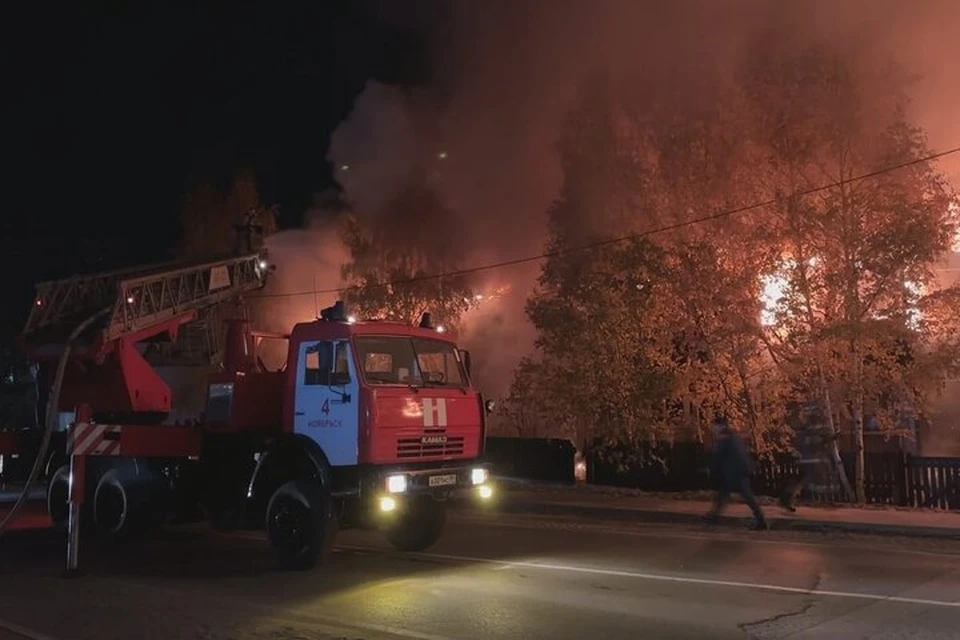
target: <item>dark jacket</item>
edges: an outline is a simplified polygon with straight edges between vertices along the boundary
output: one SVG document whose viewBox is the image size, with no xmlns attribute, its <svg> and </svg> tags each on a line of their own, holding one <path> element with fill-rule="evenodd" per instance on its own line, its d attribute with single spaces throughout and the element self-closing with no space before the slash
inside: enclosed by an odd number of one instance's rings
<svg viewBox="0 0 960 640">
<path fill-rule="evenodd" d="M 728 487 L 737 486 L 743 478 L 749 477 L 753 469 L 752 461 L 742 440 L 737 434 L 729 433 L 718 439 L 714 446 L 711 463 L 711 472 L 714 477 L 723 481 Z"/>
</svg>

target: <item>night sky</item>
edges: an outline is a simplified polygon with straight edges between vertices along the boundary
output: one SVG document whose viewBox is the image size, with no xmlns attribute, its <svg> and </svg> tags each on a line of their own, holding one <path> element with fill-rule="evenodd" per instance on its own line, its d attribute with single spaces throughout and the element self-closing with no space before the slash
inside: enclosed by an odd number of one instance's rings
<svg viewBox="0 0 960 640">
<path fill-rule="evenodd" d="M 330 133 L 350 111 L 354 99 L 368 80 L 412 86 L 430 81 L 429 25 L 443 16 L 430 2 L 406 3 L 402 13 L 386 2 L 327 1 L 302 4 L 310 9 L 295 12 L 251 11 L 230 2 L 221 10 L 179 12 L 125 8 L 118 3 L 103 4 L 99 10 L 16 16 L 5 24 L 3 45 L 8 86 L 20 88 L 8 95 L 7 155 L 15 160 L 8 189 L 13 207 L 0 218 L 10 264 L 18 266 L 0 287 L 3 304 L 0 334 L 4 343 L 21 327 L 36 280 L 165 259 L 179 236 L 178 207 L 187 185 L 198 180 L 225 185 L 238 170 L 251 167 L 259 178 L 264 202 L 281 206 L 281 227 L 297 226 L 314 193 L 333 187 L 332 171 L 325 161 Z"/>
</svg>

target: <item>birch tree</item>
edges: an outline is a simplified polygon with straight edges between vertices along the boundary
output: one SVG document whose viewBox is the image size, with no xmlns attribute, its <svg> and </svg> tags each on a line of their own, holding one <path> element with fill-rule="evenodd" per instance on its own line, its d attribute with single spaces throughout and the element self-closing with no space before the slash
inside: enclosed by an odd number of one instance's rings
<svg viewBox="0 0 960 640">
<path fill-rule="evenodd" d="M 775 358 L 792 368 L 791 373 L 810 380 L 835 431 L 841 427 L 833 420 L 850 425 L 855 463 L 854 497 L 864 501 L 864 429 L 868 414 L 885 430 L 894 430 L 897 416 L 920 401 L 911 381 L 914 359 L 910 356 L 922 328 L 916 316 L 920 292 L 931 283 L 933 263 L 947 250 L 956 227 L 949 214 L 950 193 L 945 180 L 932 163 L 921 160 L 931 154 L 922 131 L 908 120 L 907 100 L 893 83 L 884 99 L 879 99 L 868 74 L 853 60 L 816 47 L 801 54 L 779 54 L 771 50 L 748 69 L 743 83 L 756 123 L 754 138 L 769 160 L 761 169 L 768 189 L 780 196 L 769 226 L 771 237 L 780 240 L 783 293 L 769 343 Z M 886 168 L 908 164 L 890 172 Z"/>
</svg>

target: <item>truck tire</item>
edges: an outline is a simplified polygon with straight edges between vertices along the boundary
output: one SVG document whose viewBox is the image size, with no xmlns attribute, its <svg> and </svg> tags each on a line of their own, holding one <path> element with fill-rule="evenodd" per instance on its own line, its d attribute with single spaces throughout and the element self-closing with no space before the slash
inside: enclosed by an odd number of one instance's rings
<svg viewBox="0 0 960 640">
<path fill-rule="evenodd" d="M 58 529 L 66 528 L 69 511 L 69 484 L 70 470 L 69 465 L 63 465 L 56 470 L 51 477 L 47 489 L 47 509 L 52 525 Z"/>
<path fill-rule="evenodd" d="M 423 496 L 409 503 L 398 516 L 397 520 L 386 527 L 386 536 L 388 540 L 397 550 L 407 552 L 416 552 L 423 551 L 434 545 L 440 537 L 444 529 L 446 518 L 446 504 L 428 496 Z"/>
<path fill-rule="evenodd" d="M 99 534 L 114 542 L 124 542 L 137 538 L 146 532 L 150 514 L 147 488 L 138 476 L 113 469 L 103 475 L 97 485 L 93 501 L 94 521 Z"/>
<path fill-rule="evenodd" d="M 266 532 L 271 545 L 276 553 L 279 566 L 287 570 L 307 570 L 327 560 L 332 550 L 336 532 L 336 520 L 333 514 L 331 497 L 324 488 L 311 482 L 293 481 L 280 486 L 270 498 L 266 512 Z"/>
</svg>

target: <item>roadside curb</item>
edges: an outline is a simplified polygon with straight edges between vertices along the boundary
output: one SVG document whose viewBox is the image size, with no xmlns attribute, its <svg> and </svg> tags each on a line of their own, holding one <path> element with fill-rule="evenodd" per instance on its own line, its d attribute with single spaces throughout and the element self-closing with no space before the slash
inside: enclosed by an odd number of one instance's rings
<svg viewBox="0 0 960 640">
<path fill-rule="evenodd" d="M 587 504 L 583 502 L 558 502 L 547 499 L 541 500 L 518 499 L 510 497 L 508 492 L 498 507 L 502 513 L 537 515 L 572 516 L 593 519 L 611 520 L 623 523 L 690 524 L 706 525 L 701 513 L 652 508 Z M 941 527 L 909 526 L 890 524 L 808 519 L 777 515 L 767 516 L 771 530 L 823 533 L 836 532 L 939 539 L 960 541 L 960 529 Z M 719 518 L 719 525 L 736 526 L 745 526 L 750 518 L 741 516 L 724 515 Z"/>
</svg>

